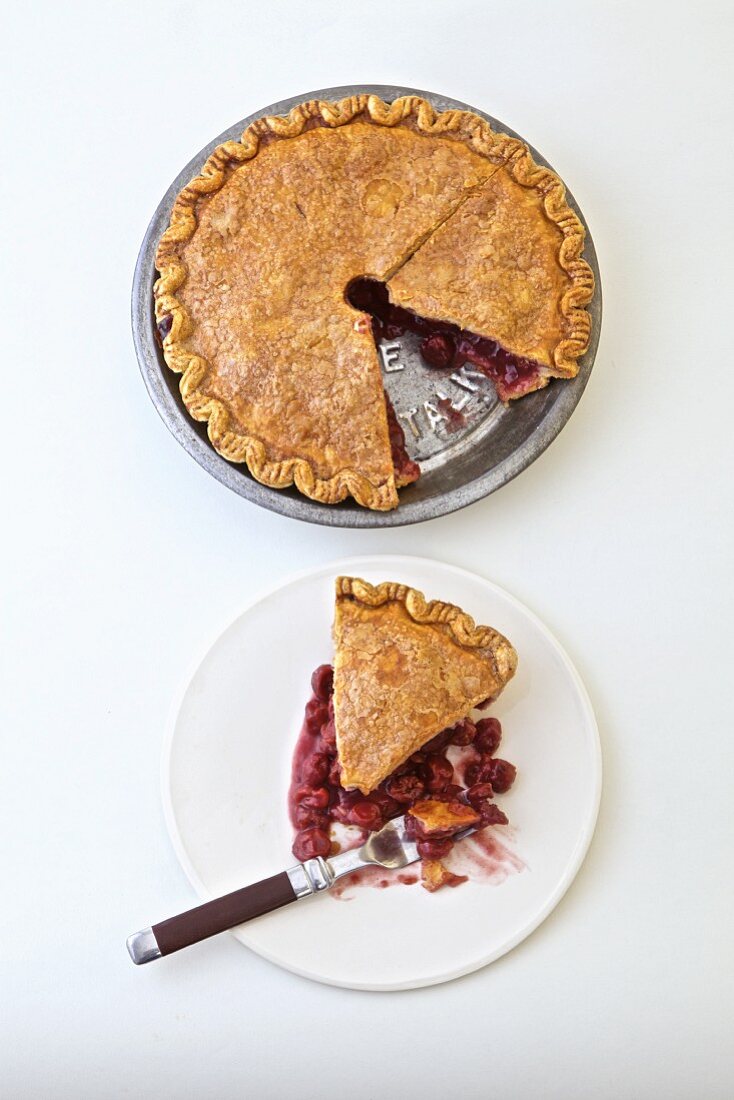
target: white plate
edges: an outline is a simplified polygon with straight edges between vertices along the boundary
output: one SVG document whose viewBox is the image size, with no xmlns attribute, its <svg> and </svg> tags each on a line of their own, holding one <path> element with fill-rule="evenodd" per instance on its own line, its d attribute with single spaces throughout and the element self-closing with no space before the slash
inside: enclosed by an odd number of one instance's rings
<svg viewBox="0 0 734 1100">
<path fill-rule="evenodd" d="M 306 899 L 240 927 L 232 934 L 260 955 L 300 975 L 335 985 L 372 990 L 397 990 L 442 982 L 477 969 L 503 955 L 533 931 L 558 903 L 579 869 L 594 831 L 601 788 L 601 758 L 597 727 L 588 696 L 570 660 L 543 624 L 513 597 L 481 577 L 442 563 L 420 558 L 374 555 L 335 562 L 294 577 L 244 610 L 212 644 L 189 679 L 172 711 L 163 758 L 163 794 L 167 825 L 178 857 L 200 898 L 209 899 L 293 865 L 286 801 L 292 751 L 300 728 L 312 670 L 332 657 L 333 578 L 344 572 L 374 582 L 396 580 L 420 588 L 429 597 L 458 603 L 479 622 L 493 625 L 511 639 L 519 654 L 518 673 L 491 711 L 503 722 L 502 755 L 518 766 L 518 778 L 512 790 L 498 800 L 512 821 L 511 846 L 526 866 L 493 885 L 472 882 L 431 895 L 418 886 L 353 889 L 351 901 L 324 896 Z"/>
</svg>

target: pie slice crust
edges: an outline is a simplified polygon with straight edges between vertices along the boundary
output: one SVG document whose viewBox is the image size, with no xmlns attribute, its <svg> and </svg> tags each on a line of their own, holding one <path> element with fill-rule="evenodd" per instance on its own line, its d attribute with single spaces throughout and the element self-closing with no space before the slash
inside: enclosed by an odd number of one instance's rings
<svg viewBox="0 0 734 1100">
<path fill-rule="evenodd" d="M 368 793 L 435 735 L 465 717 L 477 704 L 497 696 L 515 673 L 517 654 L 507 639 L 490 627 L 476 625 L 472 618 L 455 605 L 439 601 L 428 602 L 420 591 L 391 581 L 374 587 L 359 578 L 341 577 L 336 580 L 336 603 L 334 625 L 334 717 L 342 786 Z"/>
<path fill-rule="evenodd" d="M 514 157 L 460 207 L 403 266 L 387 284 L 392 304 L 426 318 L 448 323 L 468 334 L 494 342 L 520 362 L 536 367 L 513 384 L 495 377 L 501 399 L 508 400 L 546 386 L 552 377 L 572 378 L 578 372 L 578 360 L 589 345 L 591 317 L 583 307 L 590 301 L 594 287 L 593 274 L 581 255 L 584 240 L 578 220 L 566 204 L 563 185 L 551 170 L 535 166 L 527 152 Z"/>
<path fill-rule="evenodd" d="M 414 464 L 394 460 L 392 443 L 401 454 L 401 432 L 387 402 L 369 315 L 352 307 L 346 296 L 349 283 L 364 276 L 382 281 L 407 308 L 453 319 L 461 327 L 508 336 L 515 307 L 531 332 L 514 334 L 515 344 L 537 350 L 543 385 L 552 374 L 573 375 L 588 342 L 589 320 L 583 308 L 593 291 L 593 276 L 581 257 L 585 230 L 565 201 L 563 185 L 551 171 L 536 166 L 522 141 L 496 132 L 473 112 L 451 110 L 439 113 L 421 97 L 408 96 L 387 104 L 374 95 L 356 95 L 337 102 L 308 101 L 296 107 L 285 117 L 265 117 L 248 126 L 240 140 L 221 144 L 177 198 L 156 257 L 155 312 L 165 360 L 181 376 L 180 391 L 191 417 L 205 422 L 213 447 L 229 461 L 245 463 L 256 479 L 277 489 L 293 485 L 312 499 L 333 504 L 349 495 L 368 508 L 386 510 L 398 505 L 397 488 L 418 476 Z M 515 246 L 499 230 L 519 201 Z M 524 295 L 532 290 L 547 299 L 537 310 L 523 309 Z M 532 222 L 536 238 L 522 244 L 522 231 Z M 435 265 L 444 292 L 433 293 Z M 504 181 L 490 191 L 495 175 Z"/>
</svg>

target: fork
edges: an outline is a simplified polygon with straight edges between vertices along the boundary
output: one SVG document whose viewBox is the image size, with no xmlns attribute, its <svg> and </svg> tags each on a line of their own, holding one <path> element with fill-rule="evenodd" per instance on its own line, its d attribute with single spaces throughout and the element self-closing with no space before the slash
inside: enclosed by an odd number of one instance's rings
<svg viewBox="0 0 734 1100">
<path fill-rule="evenodd" d="M 378 831 L 370 834 L 361 847 L 339 853 L 329 858 L 315 857 L 270 877 L 198 906 L 133 934 L 126 941 L 128 951 L 135 965 L 147 963 L 311 895 L 329 890 L 340 878 L 364 867 L 377 866 L 396 871 L 419 860 L 416 842 L 407 836 L 404 815 L 390 820 Z M 476 831 L 476 827 L 470 827 L 454 834 L 453 839 L 460 840 Z"/>
</svg>

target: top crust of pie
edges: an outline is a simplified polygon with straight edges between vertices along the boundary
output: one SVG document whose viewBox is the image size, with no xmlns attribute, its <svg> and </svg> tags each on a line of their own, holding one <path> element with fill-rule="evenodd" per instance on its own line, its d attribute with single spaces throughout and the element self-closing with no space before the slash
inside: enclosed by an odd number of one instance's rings
<svg viewBox="0 0 734 1100">
<path fill-rule="evenodd" d="M 557 222 L 548 218 L 548 204 L 565 206 L 562 186 L 553 173 L 528 164 L 526 158 L 516 158 L 506 167 L 501 168 L 450 217 L 393 277 L 388 284 L 392 302 L 427 318 L 448 321 L 495 341 L 518 357 L 534 360 L 543 368 L 540 377 L 544 386 L 550 377 L 572 377 L 578 372 L 578 358 L 587 349 L 590 332 L 590 316 L 583 308 L 593 292 L 593 276 L 585 261 L 573 255 L 578 245 L 576 216 Z"/>
<path fill-rule="evenodd" d="M 471 617 L 453 604 L 426 600 L 420 591 L 390 581 L 374 587 L 359 578 L 339 577 L 336 583 L 334 701 L 337 748 L 343 786 L 369 793 L 411 755 L 442 730 L 464 718 L 478 703 L 499 694 L 514 674 L 518 655 L 507 639 L 490 627 L 476 625 Z"/>
<path fill-rule="evenodd" d="M 549 299 L 546 312 L 534 318 L 541 327 L 554 314 L 541 340 L 523 337 L 517 346 L 542 346 L 539 361 L 550 374 L 574 374 L 589 337 L 589 319 L 582 307 L 590 299 L 594 278 L 582 259 L 584 228 L 565 202 L 563 185 L 551 171 L 536 166 L 522 141 L 494 132 L 486 121 L 468 111 L 437 112 L 419 97 L 404 97 L 388 105 L 375 96 L 357 95 L 335 103 L 312 101 L 296 106 L 287 117 L 265 117 L 249 126 L 239 142 L 228 141 L 213 151 L 202 171 L 178 196 L 157 253 L 156 318 L 170 326 L 162 342 L 166 363 L 181 375 L 180 390 L 191 416 L 207 422 L 211 443 L 228 460 L 246 463 L 258 481 L 280 488 L 293 484 L 310 498 L 332 504 L 350 495 L 367 507 L 386 510 L 398 504 L 381 371 L 368 317 L 345 300 L 347 283 L 363 275 L 383 280 L 415 310 L 433 291 L 432 261 L 420 259 L 425 248 L 435 248 L 440 269 L 468 265 L 463 285 L 456 269 L 433 305 L 467 329 L 484 318 L 489 330 L 501 316 L 503 269 L 511 291 L 503 307 L 507 318 L 522 299 L 522 264 L 530 264 L 530 283 Z M 531 211 L 514 226 L 519 235 L 527 225 L 544 240 L 523 248 L 504 234 L 491 237 L 496 271 L 487 281 L 491 261 L 476 233 L 492 219 L 482 201 L 497 212 L 508 180 Z M 503 184 L 483 195 L 501 169 Z M 553 273 L 534 271 L 543 262 Z"/>
</svg>

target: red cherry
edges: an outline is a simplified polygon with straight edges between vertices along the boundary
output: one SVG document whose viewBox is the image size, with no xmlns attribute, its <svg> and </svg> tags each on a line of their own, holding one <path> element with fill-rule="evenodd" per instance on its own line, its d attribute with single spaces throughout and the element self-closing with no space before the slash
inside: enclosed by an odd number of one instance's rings
<svg viewBox="0 0 734 1100">
<path fill-rule="evenodd" d="M 402 812 L 402 808 L 400 804 L 383 789 L 379 789 L 370 795 L 370 799 L 377 805 L 380 810 L 383 820 L 387 820 L 398 815 Z"/>
<path fill-rule="evenodd" d="M 327 721 L 329 716 L 327 707 L 316 698 L 312 698 L 307 704 L 305 710 L 305 723 L 309 733 L 315 736 L 320 732 L 322 727 Z"/>
<path fill-rule="evenodd" d="M 313 827 L 303 830 L 296 835 L 292 848 L 295 858 L 301 862 L 319 856 L 327 856 L 331 849 L 331 843 L 329 835 L 324 828 Z"/>
<path fill-rule="evenodd" d="M 328 790 L 323 786 L 312 789 L 306 797 L 301 800 L 302 804 L 319 809 L 324 809 L 328 806 L 330 798 Z"/>
<path fill-rule="evenodd" d="M 319 809 L 323 809 L 328 805 L 329 797 L 328 791 L 323 787 L 315 788 L 307 784 L 301 784 L 294 792 L 294 799 L 295 803 Z"/>
<path fill-rule="evenodd" d="M 467 765 L 464 771 L 464 782 L 467 787 L 470 787 L 476 784 L 480 780 L 481 762 L 479 761 L 473 761 Z"/>
<path fill-rule="evenodd" d="M 451 336 L 445 333 L 437 332 L 424 338 L 420 345 L 420 353 L 425 362 L 431 367 L 440 368 L 446 368 L 451 364 L 455 350 L 455 345 Z"/>
<path fill-rule="evenodd" d="M 424 783 L 415 775 L 406 774 L 392 777 L 385 784 L 386 790 L 390 797 L 399 803 L 410 804 L 421 798 L 425 791 Z"/>
<path fill-rule="evenodd" d="M 327 663 L 318 667 L 311 676 L 311 684 L 312 690 L 316 698 L 322 702 L 327 703 L 333 691 L 333 667 Z"/>
<path fill-rule="evenodd" d="M 428 790 L 433 793 L 442 791 L 449 785 L 453 777 L 453 767 L 447 759 L 441 755 L 432 753 L 428 754 L 422 768 Z"/>
<path fill-rule="evenodd" d="M 373 802 L 364 799 L 354 803 L 347 815 L 347 821 L 350 823 L 368 831 L 374 831 L 378 829 L 382 826 L 382 817 L 379 807 Z"/>
<path fill-rule="evenodd" d="M 322 783 L 326 779 L 329 774 L 331 763 L 330 757 L 324 753 L 315 753 L 304 761 L 302 769 L 302 778 L 303 782 L 311 786 L 315 787 Z"/>
<path fill-rule="evenodd" d="M 324 811 L 319 809 L 302 804 L 294 806 L 293 815 L 294 825 L 299 829 L 304 829 L 313 826 L 324 826 L 326 822 L 326 817 Z"/>
<path fill-rule="evenodd" d="M 453 842 L 451 838 L 443 838 L 439 839 L 417 840 L 417 850 L 420 857 L 424 859 L 442 859 L 449 855 L 453 847 Z"/>
<path fill-rule="evenodd" d="M 487 774 L 487 778 L 496 793 L 503 793 L 509 790 L 513 784 L 516 777 L 516 770 L 515 766 L 507 761 L 497 758 L 488 761 L 482 770 L 483 775 L 486 768 Z"/>
<path fill-rule="evenodd" d="M 476 723 L 476 735 L 474 741 L 475 746 L 479 751 L 488 755 L 493 755 L 499 746 L 502 734 L 500 722 L 495 718 L 492 717 L 483 719 Z"/>
<path fill-rule="evenodd" d="M 481 756 L 478 766 L 477 776 L 475 783 L 491 783 L 491 778 L 493 773 L 492 764 L 493 762 L 491 757 Z"/>
<path fill-rule="evenodd" d="M 476 732 L 476 727 L 471 719 L 465 718 L 448 731 L 451 743 L 458 746 L 465 746 L 470 744 L 474 741 Z"/>
</svg>

